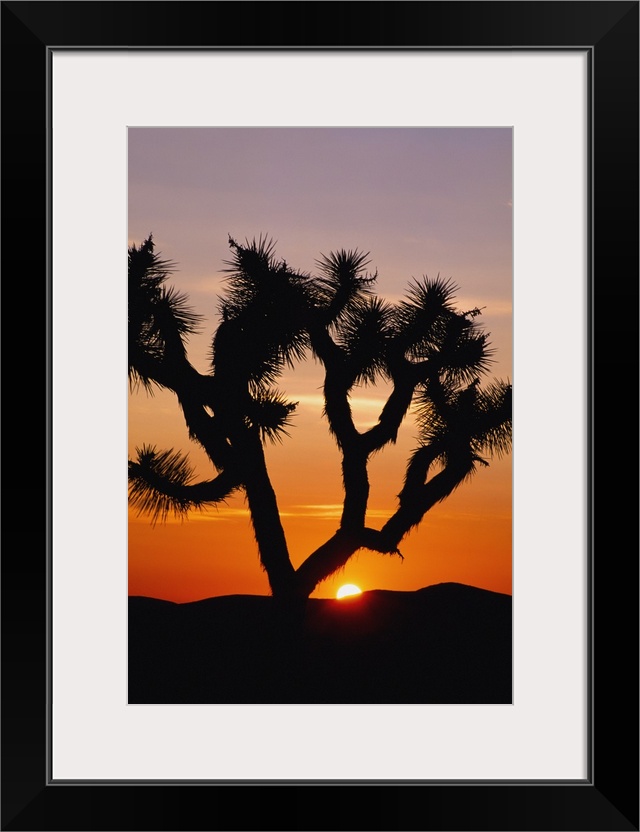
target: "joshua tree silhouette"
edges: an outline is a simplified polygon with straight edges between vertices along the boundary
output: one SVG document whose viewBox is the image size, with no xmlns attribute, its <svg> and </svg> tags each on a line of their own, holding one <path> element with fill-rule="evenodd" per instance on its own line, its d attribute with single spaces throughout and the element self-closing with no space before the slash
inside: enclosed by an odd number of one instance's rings
<svg viewBox="0 0 640 832">
<path fill-rule="evenodd" d="M 275 598 L 303 599 L 361 548 L 398 556 L 400 541 L 427 513 L 492 457 L 507 452 L 511 442 L 511 383 L 495 379 L 482 388 L 479 379 L 488 372 L 493 351 L 477 320 L 481 310 L 456 311 L 453 302 L 457 287 L 449 280 L 423 278 L 409 284 L 404 300 L 394 305 L 373 294 L 377 274 L 367 273 L 368 254 L 341 250 L 316 260 L 317 275 L 301 273 L 276 257 L 273 241 L 263 237 L 240 244 L 229 237 L 231 257 L 227 264 L 227 291 L 220 303 L 220 322 L 212 339 L 211 374 L 198 373 L 187 358 L 186 338 L 198 328 L 200 317 L 190 310 L 186 297 L 165 284 L 175 264 L 159 257 L 151 235 L 139 246 L 129 246 L 129 378 L 132 385 L 168 387 L 177 396 L 191 438 L 203 446 L 217 473 L 211 480 L 196 482 L 187 458 L 178 452 L 143 446 L 129 463 L 130 498 L 133 505 L 156 520 L 222 501 L 238 489 L 246 494 L 260 559 Z M 293 367 L 311 353 L 324 367 L 324 414 L 341 454 L 344 500 L 339 529 L 297 568 L 293 567 L 265 459 L 264 443 L 283 439 L 296 406 L 274 387 L 284 367 Z M 371 456 L 393 442 L 413 403 L 420 441 L 409 457 L 396 511 L 379 530 L 365 525 L 369 491 L 368 464 Z M 386 381 L 391 391 L 373 428 L 357 430 L 349 400 L 355 386 Z"/>
</svg>

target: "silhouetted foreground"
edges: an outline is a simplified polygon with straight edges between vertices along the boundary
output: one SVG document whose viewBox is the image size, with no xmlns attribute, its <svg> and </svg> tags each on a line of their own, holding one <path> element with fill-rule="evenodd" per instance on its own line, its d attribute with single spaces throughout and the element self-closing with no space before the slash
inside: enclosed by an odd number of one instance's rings
<svg viewBox="0 0 640 832">
<path fill-rule="evenodd" d="M 129 703 L 304 704 L 420 704 L 503 704 L 512 702 L 512 597 L 456 583 L 444 583 L 412 592 L 377 590 L 341 600 L 308 599 L 304 623 L 298 630 L 283 626 L 271 597 L 243 595 L 225 596 L 183 604 L 142 597 L 129 598 Z"/>
<path fill-rule="evenodd" d="M 160 258 L 150 235 L 141 246 L 129 246 L 129 378 L 132 389 L 161 387 L 175 392 L 191 438 L 205 451 L 213 466 L 213 479 L 200 479 L 183 451 L 144 444 L 128 462 L 130 505 L 156 522 L 224 502 L 235 492 L 244 492 L 261 565 L 274 598 L 284 602 L 312 596 L 316 587 L 339 570 L 360 550 L 400 556 L 399 543 L 438 505 L 495 458 L 511 452 L 511 383 L 495 379 L 482 387 L 481 380 L 491 367 L 493 348 L 477 320 L 482 309 L 455 310 L 456 285 L 448 279 L 411 281 L 403 301 L 395 304 L 373 294 L 378 272 L 367 274 L 368 255 L 354 250 L 333 252 L 317 261 L 317 276 L 294 270 L 275 255 L 274 242 L 264 237 L 242 246 L 229 237 L 232 259 L 226 262 L 227 290 L 219 305 L 220 319 L 211 346 L 211 372 L 202 375 L 187 359 L 187 336 L 199 330 L 201 317 L 190 309 L 187 297 L 166 284 L 174 265 Z M 339 527 L 294 568 L 265 455 L 266 444 L 285 440 L 298 405 L 277 387 L 283 373 L 311 357 L 324 367 L 323 414 L 340 453 L 344 494 Z M 410 454 L 394 511 L 379 529 L 366 526 L 370 459 L 395 443 L 399 430 L 410 414 L 416 418 L 418 445 Z M 354 421 L 349 398 L 362 386 L 384 381 L 392 387 L 376 421 L 362 432 Z"/>
</svg>

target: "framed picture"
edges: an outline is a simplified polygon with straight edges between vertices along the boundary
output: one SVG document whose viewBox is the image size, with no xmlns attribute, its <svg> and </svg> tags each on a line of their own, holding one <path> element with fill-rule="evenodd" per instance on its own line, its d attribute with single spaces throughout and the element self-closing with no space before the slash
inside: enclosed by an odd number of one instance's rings
<svg viewBox="0 0 640 832">
<path fill-rule="evenodd" d="M 21 424 L 11 434 L 24 437 L 27 412 L 45 413 L 45 430 L 30 431 L 11 474 L 13 537 L 3 559 L 3 829 L 319 829 L 638 830 L 637 543 L 637 495 L 623 484 L 628 437 L 637 435 L 637 403 L 627 392 L 637 376 L 638 204 L 638 2 L 429 3 L 6 3 L 2 5 L 5 76 L 3 91 L 5 278 L 12 327 L 28 315 L 42 334 L 38 380 L 18 380 Z M 127 701 L 127 543 L 122 452 L 127 437 L 124 239 L 135 223 L 131 181 L 145 161 L 167 159 L 163 175 L 176 182 L 195 153 L 187 145 L 166 156 L 161 132 L 186 129 L 227 132 L 235 144 L 254 131 L 327 131 L 439 131 L 449 145 L 469 129 L 510 135 L 513 223 L 514 348 L 513 700 L 319 704 L 208 704 L 194 699 Z M 144 135 L 134 156 L 131 137 Z"/>
<path fill-rule="evenodd" d="M 131 490 L 128 526 L 128 704 L 489 705 L 512 703 L 512 503 L 511 404 L 513 131 L 510 127 L 328 126 L 313 127 L 131 126 L 127 130 L 129 257 L 130 379 L 128 441 Z M 191 355 L 172 380 L 156 360 L 156 317 L 166 303 L 190 331 L 177 351 Z M 236 487 L 239 448 L 250 457 L 260 480 Z M 220 430 L 227 431 L 231 456 L 224 462 L 216 456 Z M 273 228 L 278 242 L 262 231 L 227 237 L 229 220 L 243 230 Z M 208 320 L 185 317 L 187 296 Z M 435 263 L 447 264 L 458 281 L 439 275 Z M 161 266 L 172 245 L 180 265 Z M 212 402 L 191 410 L 183 396 Z M 319 248 L 312 258 L 304 251 L 313 235 Z M 149 303 L 148 289 L 159 279 L 162 287 Z M 344 728 L 353 740 L 356 729 L 350 715 Z M 262 72 L 279 71 L 268 55 Z M 419 262 L 426 274 L 407 280 L 415 267 Z M 182 397 L 189 430 L 174 397 Z M 225 73 L 218 62 L 203 74 Z M 349 239 L 374 246 L 359 251 Z"/>
</svg>

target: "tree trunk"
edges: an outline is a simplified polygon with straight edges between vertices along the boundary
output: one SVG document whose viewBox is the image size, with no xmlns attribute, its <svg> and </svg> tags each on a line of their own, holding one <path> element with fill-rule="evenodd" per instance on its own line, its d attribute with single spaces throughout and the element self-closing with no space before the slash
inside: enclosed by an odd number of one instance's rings
<svg viewBox="0 0 640 832">
<path fill-rule="evenodd" d="M 272 593 L 275 597 L 292 598 L 298 596 L 296 574 L 290 559 L 284 531 L 281 522 L 276 496 L 268 475 L 262 444 L 256 432 L 245 430 L 238 448 L 244 484 L 261 563 L 267 574 Z"/>
</svg>

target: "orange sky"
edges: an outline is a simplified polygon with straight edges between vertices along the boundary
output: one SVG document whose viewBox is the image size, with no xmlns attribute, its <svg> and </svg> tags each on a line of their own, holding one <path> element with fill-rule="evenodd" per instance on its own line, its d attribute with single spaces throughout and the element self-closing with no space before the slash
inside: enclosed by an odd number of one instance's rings
<svg viewBox="0 0 640 832">
<path fill-rule="evenodd" d="M 190 359 L 201 372 L 207 371 L 206 355 L 214 327 L 229 232 L 241 239 L 269 231 L 278 241 L 277 254 L 296 268 L 312 270 L 315 257 L 341 246 L 371 251 L 372 268 L 380 269 L 379 292 L 389 298 L 399 297 L 410 277 L 440 272 L 458 284 L 459 308 L 484 307 L 482 321 L 497 352 L 492 376 L 511 379 L 511 133 L 505 130 L 325 130 L 297 132 L 288 148 L 292 130 L 129 130 L 129 242 L 139 242 L 151 231 L 162 256 L 179 263 L 171 284 L 188 293 L 196 310 L 207 316 L 203 333 L 190 341 Z M 364 590 L 378 588 L 409 590 L 444 581 L 457 581 L 510 594 L 512 571 L 511 457 L 493 462 L 424 517 L 423 523 L 399 545 L 405 560 L 362 550 L 340 572 L 317 587 L 315 597 L 333 597 L 342 583 L 354 583 Z M 183 601 L 234 593 L 268 594 L 268 581 L 260 566 L 243 495 L 238 493 L 222 506 L 152 527 L 148 517 L 129 512 L 129 594 Z M 321 369 L 310 360 L 296 372 L 287 370 L 277 386 L 298 404 L 289 438 L 267 449 L 267 459 L 295 567 L 338 527 L 342 496 L 339 455 L 322 416 Z M 153 397 L 133 391 L 129 406 L 129 456 L 143 443 L 185 450 L 204 479 L 213 474 L 205 453 L 189 441 L 174 394 L 159 390 Z M 408 418 L 396 443 L 372 459 L 368 526 L 380 527 L 393 511 L 415 435 L 413 423 Z M 383 400 L 382 391 L 367 387 L 352 401 L 356 420 L 362 427 L 375 421 Z M 387 165 L 382 176 L 377 172 L 383 156 Z M 304 262 L 294 259 L 304 249 Z"/>
<path fill-rule="evenodd" d="M 314 597 L 334 597 L 339 585 L 349 582 L 363 588 L 414 589 L 443 581 L 459 581 L 506 593 L 511 593 L 511 458 L 493 462 L 427 514 L 421 525 L 399 545 L 405 560 L 362 550 L 349 561 L 345 570 L 317 587 Z M 171 520 L 153 527 L 147 517 L 129 513 L 129 593 L 185 601 L 221 594 L 249 593 L 268 594 L 267 576 L 262 572 L 243 495 L 237 493 L 225 506 L 192 513 L 187 521 Z M 342 497 L 339 454 L 322 418 L 320 406 L 300 405 L 295 427 L 281 445 L 267 447 L 267 456 L 294 567 L 338 528 Z M 401 484 L 406 459 L 413 446 L 411 425 L 407 423 L 398 441 L 373 458 L 370 468 L 371 492 L 367 524 L 379 528 L 392 513 Z M 142 394 L 133 395 L 130 407 L 130 453 L 143 441 L 157 442 L 159 448 L 176 447 L 181 430 L 179 409 L 172 405 L 173 393 L 157 393 L 149 407 Z M 204 478 L 208 476 L 206 457 L 196 446 L 183 443 Z"/>
</svg>

